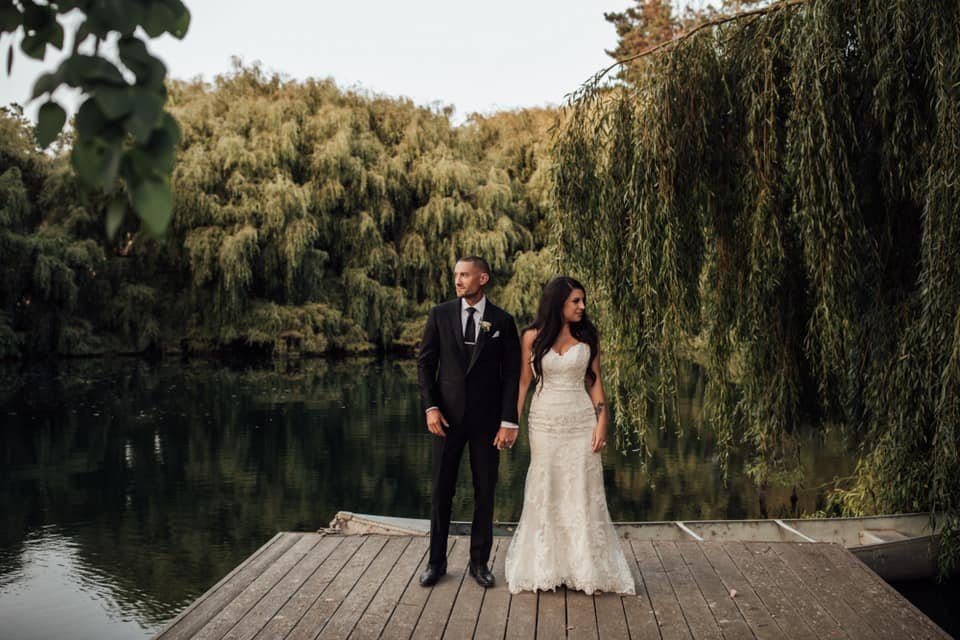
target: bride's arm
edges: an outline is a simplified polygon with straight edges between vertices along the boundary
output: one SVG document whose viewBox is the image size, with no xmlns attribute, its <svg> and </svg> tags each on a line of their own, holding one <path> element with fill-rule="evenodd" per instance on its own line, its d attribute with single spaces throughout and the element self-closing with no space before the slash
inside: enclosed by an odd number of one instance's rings
<svg viewBox="0 0 960 640">
<path fill-rule="evenodd" d="M 519 383 L 519 390 L 517 402 L 517 410 L 518 422 L 522 417 L 522 413 L 526 400 L 527 394 L 533 378 L 533 374 L 531 365 L 532 347 L 536 334 L 536 330 L 532 330 L 525 331 L 521 338 L 520 372 Z"/>
<path fill-rule="evenodd" d="M 600 367 L 600 355 L 598 346 L 598 351 L 591 364 L 591 368 L 595 376 L 595 380 L 589 390 L 589 394 L 597 416 L 597 424 L 594 430 L 591 445 L 593 451 L 597 452 L 606 445 L 608 433 L 608 413 L 605 396 L 602 383 Z"/>
</svg>

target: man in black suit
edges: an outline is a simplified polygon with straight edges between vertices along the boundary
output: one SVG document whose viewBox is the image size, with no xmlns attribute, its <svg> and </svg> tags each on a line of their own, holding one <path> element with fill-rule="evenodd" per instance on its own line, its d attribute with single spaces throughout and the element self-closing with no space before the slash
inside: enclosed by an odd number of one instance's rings
<svg viewBox="0 0 960 640">
<path fill-rule="evenodd" d="M 418 355 L 418 381 L 428 429 L 435 437 L 433 448 L 433 486 L 429 564 L 419 580 L 423 586 L 432 586 L 446 571 L 446 551 L 452 504 L 460 460 L 465 446 L 469 444 L 475 506 L 472 523 L 469 572 L 483 587 L 494 586 L 494 577 L 487 567 L 493 540 L 492 519 L 500 449 L 514 446 L 518 429 L 517 403 L 520 363 L 520 345 L 516 326 L 512 317 L 485 298 L 484 288 L 490 279 L 489 266 L 483 258 L 471 256 L 459 259 L 454 269 L 455 287 L 458 298 L 433 307 L 428 316 Z"/>
</svg>

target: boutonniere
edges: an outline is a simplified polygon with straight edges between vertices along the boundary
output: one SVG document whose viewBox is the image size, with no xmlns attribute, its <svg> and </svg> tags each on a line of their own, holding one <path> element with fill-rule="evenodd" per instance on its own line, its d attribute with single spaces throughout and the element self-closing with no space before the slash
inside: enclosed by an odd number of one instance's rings
<svg viewBox="0 0 960 640">
<path fill-rule="evenodd" d="M 481 332 L 486 333 L 490 331 L 492 327 L 492 323 L 488 321 L 481 321 L 480 324 L 480 328 Z"/>
</svg>

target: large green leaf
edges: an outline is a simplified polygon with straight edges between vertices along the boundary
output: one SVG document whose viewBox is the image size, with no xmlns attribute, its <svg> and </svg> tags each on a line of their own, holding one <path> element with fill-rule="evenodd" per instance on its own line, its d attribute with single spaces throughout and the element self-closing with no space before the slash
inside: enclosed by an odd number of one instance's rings
<svg viewBox="0 0 960 640">
<path fill-rule="evenodd" d="M 92 55 L 75 54 L 64 61 L 58 71 L 62 76 L 65 82 L 75 87 L 85 87 L 104 84 L 119 87 L 126 86 L 126 82 L 118 68 L 112 63 L 104 59 Z"/>
<path fill-rule="evenodd" d="M 157 158 L 146 149 L 138 147 L 131 147 L 124 152 L 122 161 L 123 170 L 122 175 L 131 182 L 137 182 L 150 176 L 157 176 L 162 175 L 163 171 L 159 165 L 162 161 L 162 158 Z"/>
<path fill-rule="evenodd" d="M 121 195 L 114 198 L 107 210 L 106 223 L 106 230 L 108 238 L 112 240 L 114 239 L 119 228 L 122 223 L 126 210 L 127 199 Z"/>
<path fill-rule="evenodd" d="M 185 5 L 179 0 L 166 0 L 168 4 L 176 17 L 174 24 L 174 28 L 169 31 L 173 36 L 179 39 L 183 39 L 188 31 L 191 19 L 191 14 Z"/>
<path fill-rule="evenodd" d="M 165 179 L 157 178 L 148 178 L 133 186 L 132 193 L 132 199 L 134 208 L 145 224 L 150 232 L 158 236 L 165 232 L 173 213 L 173 196 L 168 183 Z"/>
<path fill-rule="evenodd" d="M 2 0 L 0 3 L 0 32 L 13 32 L 22 23 L 23 16 L 11 0 Z"/>
<path fill-rule="evenodd" d="M 62 107 L 53 101 L 48 101 L 39 108 L 38 115 L 38 120 L 36 128 L 36 135 L 38 144 L 41 148 L 45 148 L 56 139 L 66 121 L 66 113 Z"/>
<path fill-rule="evenodd" d="M 110 140 L 100 136 L 90 137 L 78 136 L 71 155 L 71 163 L 84 184 L 92 188 L 100 188 L 106 190 L 113 186 L 117 175 L 121 154 L 121 145 L 119 140 Z"/>
<path fill-rule="evenodd" d="M 132 89 L 133 108 L 125 123 L 126 129 L 135 136 L 138 143 L 145 144 L 149 139 L 154 128 L 158 124 L 162 110 L 165 96 L 146 89 Z"/>
<path fill-rule="evenodd" d="M 48 42 L 58 49 L 62 49 L 64 42 L 64 28 L 56 21 L 54 21 L 45 32 Z"/>
<path fill-rule="evenodd" d="M 108 120 L 97 105 L 96 101 L 92 98 L 88 98 L 80 107 L 76 116 L 75 125 L 79 135 L 82 137 L 92 137 L 101 134 L 109 124 Z"/>
<path fill-rule="evenodd" d="M 152 38 L 157 37 L 166 32 L 173 32 L 177 27 L 177 17 L 171 9 L 162 2 L 158 0 L 153 0 L 146 11 L 142 25 L 147 34 Z"/>
<path fill-rule="evenodd" d="M 176 144 L 176 140 L 169 130 L 163 127 L 153 129 L 152 134 L 145 148 L 145 152 L 152 160 L 153 166 L 159 171 L 166 173 L 171 173 L 174 165 L 174 153 Z"/>
<path fill-rule="evenodd" d="M 42 61 L 45 55 L 46 45 L 47 44 L 46 40 L 38 35 L 28 36 L 30 35 L 24 37 L 21 43 L 21 50 L 29 57 Z"/>
<path fill-rule="evenodd" d="M 128 36 L 120 39 L 118 43 L 118 51 L 120 58 L 124 65 L 134 73 L 138 78 L 150 72 L 150 62 L 155 59 L 148 51 L 144 42 L 135 36 Z"/>
<path fill-rule="evenodd" d="M 171 139 L 174 146 L 175 146 L 181 142 L 181 131 L 178 122 L 168 112 L 164 112 L 161 121 L 161 125 Z"/>
<path fill-rule="evenodd" d="M 52 93 L 61 83 L 61 79 L 57 73 L 44 73 L 35 81 L 31 97 L 31 99 L 35 99 L 45 93 Z"/>
<path fill-rule="evenodd" d="M 53 10 L 49 7 L 36 4 L 32 2 L 23 3 L 23 27 L 25 32 L 34 31 L 40 31 L 46 29 L 50 23 L 55 22 L 55 15 Z"/>
<path fill-rule="evenodd" d="M 160 60 L 149 53 L 143 41 L 135 37 L 122 38 L 118 45 L 118 49 L 122 63 L 137 76 L 137 85 L 153 89 L 159 89 L 163 87 L 166 74 L 166 68 Z"/>
<path fill-rule="evenodd" d="M 128 87 L 123 88 L 105 87 L 100 87 L 93 94 L 93 98 L 97 105 L 108 120 L 117 120 L 123 118 L 134 109 L 134 98 L 132 94 L 132 90 Z"/>
</svg>

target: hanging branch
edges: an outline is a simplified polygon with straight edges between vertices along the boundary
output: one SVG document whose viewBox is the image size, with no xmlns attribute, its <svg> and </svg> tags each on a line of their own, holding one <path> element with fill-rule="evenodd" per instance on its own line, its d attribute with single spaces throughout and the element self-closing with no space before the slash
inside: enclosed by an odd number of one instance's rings
<svg viewBox="0 0 960 640">
<path fill-rule="evenodd" d="M 667 41 L 653 45 L 637 53 L 617 61 L 600 71 L 592 78 L 591 83 L 595 84 L 609 72 L 614 69 L 625 64 L 657 52 L 668 47 L 678 44 L 704 29 L 724 24 L 744 18 L 759 15 L 767 14 L 780 10 L 795 7 L 806 4 L 809 0 L 785 0 L 769 6 L 742 12 L 705 22 Z"/>
<path fill-rule="evenodd" d="M 691 419 L 714 432 L 721 470 L 726 474 L 732 452 L 744 456 L 744 471 L 758 483 L 800 483 L 810 468 L 801 436 L 807 429 L 837 431 L 857 454 L 853 482 L 837 483 L 826 500 L 829 513 L 853 515 L 928 510 L 941 528 L 941 570 L 960 565 L 960 279 L 960 218 L 955 214 L 960 188 L 953 165 L 942 161 L 959 149 L 960 12 L 930 12 L 930 4 L 906 0 L 807 0 L 807 11 L 777 11 L 805 4 L 805 0 L 785 0 L 774 5 L 705 23 L 685 34 L 615 63 L 579 89 L 554 137 L 553 172 L 557 237 L 566 272 L 575 272 L 593 291 L 608 360 L 620 450 L 641 450 L 653 430 L 682 425 L 677 407 L 681 385 L 678 362 L 690 358 L 704 369 L 703 410 Z M 616 66 L 669 47 L 706 28 L 726 23 L 721 38 L 698 36 L 657 56 L 658 71 L 608 91 L 596 81 Z M 734 21 L 764 13 L 766 19 Z"/>
</svg>

